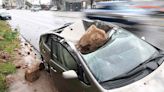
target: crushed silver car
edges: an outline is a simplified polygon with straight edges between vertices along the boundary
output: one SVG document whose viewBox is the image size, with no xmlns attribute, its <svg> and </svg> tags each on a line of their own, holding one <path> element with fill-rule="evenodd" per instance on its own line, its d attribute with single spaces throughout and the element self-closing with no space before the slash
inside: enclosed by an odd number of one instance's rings
<svg viewBox="0 0 164 92">
<path fill-rule="evenodd" d="M 40 37 L 40 43 L 39 43 L 41 55 L 44 62 L 45 68 L 49 71 L 53 78 L 57 88 L 58 88 L 59 92 L 146 92 L 144 91 L 151 92 L 164 92 L 164 63 L 163 65 L 164 57 L 164 52 L 148 43 L 146 41 L 142 40 L 131 33 L 115 25 L 101 21 L 92 21 L 84 20 L 76 23 L 70 24 L 55 30 L 52 32 L 44 34 Z M 104 30 L 110 30 L 106 33 L 110 36 L 110 39 L 102 46 L 95 51 L 90 53 L 84 54 L 77 50 L 76 46 L 75 46 L 79 39 L 83 36 L 88 27 L 93 24 L 100 28 Z M 112 29 L 105 29 L 104 25 L 112 27 Z"/>
</svg>

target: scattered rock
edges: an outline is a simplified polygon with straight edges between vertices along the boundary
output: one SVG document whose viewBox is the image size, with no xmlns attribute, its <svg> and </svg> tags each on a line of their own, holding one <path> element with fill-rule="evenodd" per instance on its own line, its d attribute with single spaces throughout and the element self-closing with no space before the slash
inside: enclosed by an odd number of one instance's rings
<svg viewBox="0 0 164 92">
<path fill-rule="evenodd" d="M 37 89 L 34 89 L 34 92 L 37 92 Z"/>
<path fill-rule="evenodd" d="M 40 76 L 40 72 L 39 67 L 40 63 L 35 63 L 37 64 L 34 64 L 28 67 L 26 71 L 25 72 L 25 79 L 30 82 L 33 82 L 37 80 Z"/>
<path fill-rule="evenodd" d="M 17 48 L 15 48 L 14 51 L 19 51 L 19 49 Z"/>
<path fill-rule="evenodd" d="M 0 64 L 2 62 L 3 63 L 8 62 L 6 60 L 2 59 L 0 59 Z"/>
<path fill-rule="evenodd" d="M 31 49 L 30 47 L 30 51 L 34 51 Z"/>
<path fill-rule="evenodd" d="M 22 60 L 21 57 L 17 57 L 16 60 L 13 61 L 13 63 L 18 70 L 20 68 L 23 67 L 23 65 L 24 65 Z"/>
<path fill-rule="evenodd" d="M 13 84 L 16 79 L 13 75 L 7 75 L 5 79 L 6 82 L 8 86 L 12 84 L 12 82 Z"/>
<path fill-rule="evenodd" d="M 27 63 L 26 65 L 23 65 L 22 68 L 23 69 L 29 68 L 28 67 Z"/>
<path fill-rule="evenodd" d="M 30 52 L 27 52 L 27 55 L 30 55 Z"/>
<path fill-rule="evenodd" d="M 23 44 L 26 46 L 29 44 L 25 43 Z"/>
<path fill-rule="evenodd" d="M 18 69 L 22 67 L 22 65 L 18 63 L 17 63 L 16 62 L 15 67 Z"/>
<path fill-rule="evenodd" d="M 1 60 L 2 59 L 9 60 L 10 56 L 9 54 L 5 52 L 1 52 L 0 55 Z"/>
<path fill-rule="evenodd" d="M 17 53 L 20 55 L 22 55 L 22 53 L 20 52 Z"/>
<path fill-rule="evenodd" d="M 18 32 L 18 29 L 16 28 L 15 27 L 14 31 Z"/>
</svg>

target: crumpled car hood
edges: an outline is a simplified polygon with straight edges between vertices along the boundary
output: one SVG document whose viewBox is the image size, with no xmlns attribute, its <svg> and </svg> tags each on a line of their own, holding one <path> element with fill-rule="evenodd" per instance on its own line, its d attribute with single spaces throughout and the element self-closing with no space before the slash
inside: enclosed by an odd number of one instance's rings
<svg viewBox="0 0 164 92">
<path fill-rule="evenodd" d="M 108 91 L 111 92 L 164 92 L 164 63 L 162 63 L 161 66 L 160 66 L 154 71 L 150 74 L 142 79 L 131 84 L 123 87 L 111 90 Z"/>
</svg>

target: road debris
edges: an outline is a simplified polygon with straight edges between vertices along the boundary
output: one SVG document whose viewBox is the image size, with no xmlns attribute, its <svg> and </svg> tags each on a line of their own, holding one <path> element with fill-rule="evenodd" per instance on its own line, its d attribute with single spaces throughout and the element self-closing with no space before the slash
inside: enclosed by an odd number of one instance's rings
<svg viewBox="0 0 164 92">
<path fill-rule="evenodd" d="M 0 54 L 0 59 L 9 60 L 10 56 L 7 52 L 5 52 L 1 51 Z"/>
</svg>

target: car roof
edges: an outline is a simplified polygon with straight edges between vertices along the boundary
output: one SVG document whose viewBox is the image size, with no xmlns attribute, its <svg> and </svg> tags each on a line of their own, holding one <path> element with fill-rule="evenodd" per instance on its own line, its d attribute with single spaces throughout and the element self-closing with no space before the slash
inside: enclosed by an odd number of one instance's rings
<svg viewBox="0 0 164 92">
<path fill-rule="evenodd" d="M 85 21 L 86 21 L 86 20 L 82 20 L 78 21 L 64 28 L 63 28 L 62 32 L 57 33 L 59 32 L 57 30 L 59 29 L 50 31 L 47 33 L 42 35 L 42 36 L 45 35 L 51 35 L 51 34 L 61 37 L 61 39 L 62 39 L 66 40 L 64 41 L 74 44 L 75 46 L 80 39 L 85 33 L 87 28 L 90 26 L 87 25 L 86 25 L 84 21 Z M 96 20 L 96 21 L 91 20 L 87 20 L 88 23 L 88 21 L 91 23 L 88 25 L 91 25 L 93 21 L 93 23 L 96 23 L 97 21 L 99 22 L 103 22 L 101 21 Z M 113 27 L 118 28 L 118 26 L 114 25 L 109 23 L 110 27 L 115 28 Z M 85 26 L 89 26 L 87 27 Z"/>
<path fill-rule="evenodd" d="M 123 4 L 127 4 L 129 2 L 125 1 L 100 1 L 102 2 L 97 2 L 96 5 L 105 5 L 103 6 L 111 5 L 116 4 L 114 5 L 120 4 L 118 5 Z"/>
<path fill-rule="evenodd" d="M 65 28 L 64 29 L 59 35 L 62 37 L 66 40 L 74 43 L 75 45 L 85 33 L 88 28 L 93 24 L 97 26 L 97 27 L 106 31 L 106 32 L 110 30 L 108 29 L 112 30 L 110 28 L 114 29 L 112 28 L 117 27 L 119 26 L 117 26 L 103 21 L 97 20 L 92 21 L 94 20 L 82 20 L 78 21 L 69 26 Z M 107 25 L 108 26 L 103 26 L 103 25 Z M 106 28 L 103 28 L 104 27 Z"/>
<path fill-rule="evenodd" d="M 85 29 L 82 21 L 79 21 L 65 28 L 64 29 L 59 35 L 63 37 L 68 41 L 70 41 L 74 43 L 75 45 L 77 43 L 84 34 L 85 33 Z"/>
</svg>

